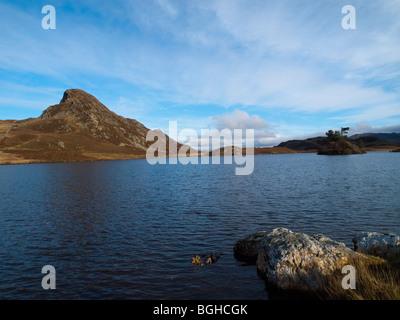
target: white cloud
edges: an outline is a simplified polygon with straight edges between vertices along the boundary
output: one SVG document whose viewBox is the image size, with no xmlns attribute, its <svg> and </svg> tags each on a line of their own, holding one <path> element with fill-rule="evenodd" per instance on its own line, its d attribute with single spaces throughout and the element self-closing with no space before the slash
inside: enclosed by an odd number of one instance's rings
<svg viewBox="0 0 400 320">
<path fill-rule="evenodd" d="M 236 109 L 232 112 L 229 112 L 222 115 L 214 116 L 211 126 L 219 130 L 230 129 L 228 130 L 242 129 L 240 130 L 253 129 L 254 131 L 255 145 L 258 146 L 263 145 L 261 146 L 269 145 L 278 138 L 272 126 L 267 123 L 264 119 L 257 115 L 250 115 L 246 112 L 238 109 Z"/>
<path fill-rule="evenodd" d="M 84 83 L 123 81 L 137 88 L 138 96 L 134 98 L 123 92 L 116 92 L 117 96 L 129 97 L 134 103 L 120 101 L 115 106 L 125 114 L 135 114 L 127 109 L 140 107 L 158 111 L 163 100 L 183 106 L 206 104 L 213 104 L 230 108 L 237 106 L 243 111 L 249 106 L 268 111 L 316 114 L 336 120 L 355 122 L 385 119 L 399 114 L 399 92 L 400 44 L 398 37 L 400 26 L 398 0 L 386 0 L 382 3 L 369 0 L 352 0 L 357 10 L 357 28 L 354 32 L 341 29 L 341 3 L 334 1 L 306 1 L 225 0 L 179 1 L 173 0 L 117 1 L 100 5 L 95 1 L 70 2 L 75 9 L 73 14 L 60 8 L 57 12 L 61 19 L 53 33 L 40 30 L 40 19 L 28 10 L 18 10 L 11 4 L 0 3 L 0 30 L 2 38 L 0 45 L 0 64 L 4 70 L 45 76 L 71 87 Z M 252 125 L 271 134 L 269 126 L 262 128 L 264 120 L 255 116 L 236 114 L 219 119 L 230 125 Z M 95 14 L 86 16 L 79 14 L 86 10 Z M 146 103 L 154 97 L 156 104 Z M 102 19 L 95 18 L 98 12 Z"/>
<path fill-rule="evenodd" d="M 227 128 L 232 130 L 235 129 L 252 129 L 257 130 L 262 129 L 266 129 L 268 126 L 265 120 L 261 119 L 258 115 L 250 115 L 246 112 L 238 109 L 236 109 L 232 112 L 219 116 L 215 116 L 214 119 L 216 121 L 216 125 L 217 129 L 221 130 Z"/>
</svg>

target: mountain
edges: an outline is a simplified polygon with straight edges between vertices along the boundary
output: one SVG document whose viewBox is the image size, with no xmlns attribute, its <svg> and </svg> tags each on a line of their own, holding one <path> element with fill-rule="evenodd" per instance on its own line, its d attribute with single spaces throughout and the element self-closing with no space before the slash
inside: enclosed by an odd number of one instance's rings
<svg viewBox="0 0 400 320">
<path fill-rule="evenodd" d="M 148 147 L 155 142 L 146 142 L 146 135 L 150 130 L 138 121 L 120 116 L 111 111 L 93 96 L 80 89 L 66 90 L 59 104 L 51 106 L 44 111 L 40 117 L 17 121 L 9 120 L 0 122 L 0 163 L 53 162 L 82 161 L 144 158 Z M 178 143 L 178 150 L 182 145 Z M 167 142 L 170 137 L 166 136 Z"/>
</svg>

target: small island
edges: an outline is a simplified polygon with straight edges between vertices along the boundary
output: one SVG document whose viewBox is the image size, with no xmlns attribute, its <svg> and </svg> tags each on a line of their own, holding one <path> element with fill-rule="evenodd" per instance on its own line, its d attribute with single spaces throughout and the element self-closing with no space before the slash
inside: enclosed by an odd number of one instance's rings
<svg viewBox="0 0 400 320">
<path fill-rule="evenodd" d="M 337 131 L 329 130 L 326 134 L 327 137 L 324 144 L 320 147 L 318 151 L 318 155 L 345 155 L 358 154 L 362 154 L 367 153 L 359 147 L 352 143 L 348 140 L 346 134 L 348 133 L 349 127 L 341 128 L 341 131 Z"/>
</svg>

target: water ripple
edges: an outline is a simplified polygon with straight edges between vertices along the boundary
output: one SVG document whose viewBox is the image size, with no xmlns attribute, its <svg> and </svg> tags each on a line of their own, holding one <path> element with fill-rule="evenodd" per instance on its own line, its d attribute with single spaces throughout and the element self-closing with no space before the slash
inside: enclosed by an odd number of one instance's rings
<svg viewBox="0 0 400 320">
<path fill-rule="evenodd" d="M 254 268 L 233 259 L 232 248 L 237 239 L 257 230 L 269 230 L 276 227 L 287 227 L 295 231 L 314 233 L 321 232 L 350 245 L 352 236 L 359 231 L 389 231 L 400 233 L 400 200 L 398 196 L 398 183 L 400 176 L 398 153 L 376 152 L 361 156 L 329 157 L 306 154 L 255 156 L 255 170 L 252 176 L 234 176 L 234 165 L 206 166 L 149 166 L 145 160 L 63 164 L 44 164 L 24 166 L 0 166 L 0 237 L 2 245 L 0 251 L 0 299 L 267 299 L 268 295 Z M 45 291 L 41 289 L 41 268 L 49 263 L 57 269 L 57 290 Z M 215 264 L 201 268 L 191 265 L 190 260 L 193 255 L 212 252 L 223 253 L 221 259 Z"/>
</svg>

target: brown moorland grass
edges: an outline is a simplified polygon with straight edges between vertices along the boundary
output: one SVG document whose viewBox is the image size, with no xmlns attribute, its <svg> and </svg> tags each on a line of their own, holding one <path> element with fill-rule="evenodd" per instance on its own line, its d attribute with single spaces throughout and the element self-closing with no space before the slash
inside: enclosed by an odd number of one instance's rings
<svg viewBox="0 0 400 320">
<path fill-rule="evenodd" d="M 17 155 L 0 151 L 0 165 L 22 164 L 36 163 L 41 161 L 30 159 L 25 159 Z"/>
<path fill-rule="evenodd" d="M 345 275 L 338 271 L 328 279 L 322 291 L 317 293 L 318 298 L 326 300 L 400 300 L 400 254 L 385 260 L 367 255 L 363 258 L 354 259 L 348 263 L 356 268 L 356 288 L 346 290 L 342 288 L 342 280 Z"/>
</svg>

